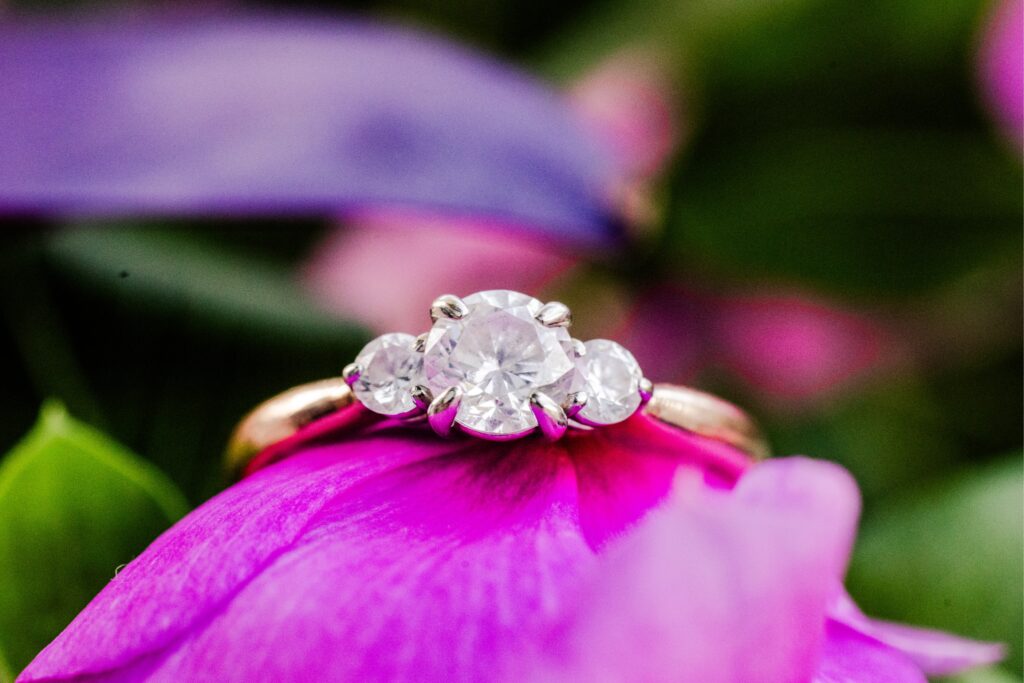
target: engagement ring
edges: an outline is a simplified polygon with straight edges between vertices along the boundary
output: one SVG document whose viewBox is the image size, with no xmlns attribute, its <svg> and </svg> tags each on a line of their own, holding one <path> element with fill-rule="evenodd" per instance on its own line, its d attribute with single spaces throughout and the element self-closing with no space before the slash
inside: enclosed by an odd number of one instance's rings
<svg viewBox="0 0 1024 683">
<path fill-rule="evenodd" d="M 503 441 L 518 439 L 537 433 L 550 440 L 560 439 L 569 429 L 594 430 L 619 423 L 642 411 L 670 425 L 734 446 L 756 460 L 766 456 L 769 449 L 755 424 L 742 410 L 723 400 L 691 388 L 664 384 L 655 385 L 644 376 L 634 356 L 618 342 L 601 339 L 583 341 L 570 337 L 571 311 L 560 302 L 544 303 L 528 295 L 506 290 L 491 290 L 460 298 L 449 294 L 437 298 L 430 307 L 431 328 L 423 334 L 389 333 L 370 341 L 343 371 L 341 378 L 297 387 L 261 404 L 239 424 L 228 448 L 229 466 L 240 472 L 267 450 L 279 450 L 299 434 L 318 433 L 341 421 L 358 406 L 386 418 L 411 422 L 426 422 L 436 435 L 447 437 L 457 433 L 488 440 Z"/>
</svg>

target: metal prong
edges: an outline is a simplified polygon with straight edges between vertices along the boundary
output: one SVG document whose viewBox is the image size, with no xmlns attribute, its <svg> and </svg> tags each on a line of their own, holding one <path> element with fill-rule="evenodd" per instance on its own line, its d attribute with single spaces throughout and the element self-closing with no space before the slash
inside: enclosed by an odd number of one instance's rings
<svg viewBox="0 0 1024 683">
<path fill-rule="evenodd" d="M 446 294 L 435 299 L 430 308 L 430 316 L 432 321 L 435 322 L 442 317 L 452 320 L 459 320 L 468 314 L 469 310 L 467 305 L 457 296 Z"/>
<path fill-rule="evenodd" d="M 567 419 L 574 419 L 586 404 L 589 396 L 583 391 L 571 392 L 562 406 Z"/>
<path fill-rule="evenodd" d="M 569 327 L 572 321 L 572 317 L 570 309 L 565 304 L 555 301 L 546 304 L 540 309 L 534 317 L 538 322 L 547 327 Z"/>
<path fill-rule="evenodd" d="M 413 347 L 414 351 L 421 353 L 425 352 L 426 347 L 426 343 L 429 333 L 425 333 L 418 335 L 415 339 Z"/>
<path fill-rule="evenodd" d="M 363 368 L 354 362 L 345 366 L 342 371 L 342 377 L 348 386 L 353 386 L 359 379 L 363 371 Z"/>
<path fill-rule="evenodd" d="M 571 342 L 574 353 L 577 358 L 583 357 L 586 353 L 586 348 L 584 342 L 578 339 L 573 338 Z"/>
<path fill-rule="evenodd" d="M 534 392 L 529 399 L 530 407 L 537 420 L 540 429 L 546 439 L 554 441 L 563 436 L 567 429 L 568 421 L 565 413 L 561 407 L 545 394 L 538 392 Z"/>
<path fill-rule="evenodd" d="M 652 398 L 654 390 L 654 385 L 650 380 L 645 377 L 639 381 L 639 391 L 641 399 L 641 405 L 646 405 Z"/>
<path fill-rule="evenodd" d="M 445 437 L 450 435 L 454 426 L 458 410 L 462 397 L 462 389 L 457 385 L 449 388 L 431 402 L 427 409 L 427 416 L 428 422 L 434 432 L 440 436 Z"/>
<path fill-rule="evenodd" d="M 422 385 L 415 385 L 411 390 L 411 396 L 414 403 L 419 410 L 425 413 L 433 401 L 433 396 L 431 391 L 426 387 Z"/>
</svg>

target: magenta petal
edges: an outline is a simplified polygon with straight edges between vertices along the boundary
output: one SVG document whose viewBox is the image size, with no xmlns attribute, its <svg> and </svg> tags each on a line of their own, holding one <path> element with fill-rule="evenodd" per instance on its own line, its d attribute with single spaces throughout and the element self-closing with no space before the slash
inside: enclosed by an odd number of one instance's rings
<svg viewBox="0 0 1024 683">
<path fill-rule="evenodd" d="M 839 595 L 830 610 L 830 617 L 862 635 L 900 652 L 929 675 L 949 675 L 974 667 L 990 664 L 1000 661 L 1005 655 L 1005 649 L 1001 644 L 974 641 L 936 630 L 912 627 L 867 617 L 844 592 Z"/>
<path fill-rule="evenodd" d="M 0 212 L 115 214 L 184 214 L 238 212 L 322 213 L 394 205 L 519 222 L 548 236 L 590 243 L 606 242 L 619 236 L 610 197 L 616 180 L 614 166 L 604 149 L 578 124 L 570 107 L 550 89 L 499 63 L 415 33 L 326 18 L 269 16 L 218 18 L 120 20 L 109 16 L 87 23 L 0 23 Z"/>
<path fill-rule="evenodd" d="M 190 514 L 130 564 L 28 668 L 21 680 L 66 679 L 101 672 L 106 680 L 136 680 L 150 675 L 159 680 L 392 680 L 404 676 L 424 680 L 514 680 L 577 599 L 582 580 L 597 564 L 594 548 L 633 525 L 649 506 L 657 504 L 681 468 L 701 480 L 707 472 L 724 481 L 734 478 L 739 465 L 690 437 L 641 418 L 607 429 L 600 439 L 578 433 L 555 445 L 536 440 L 505 444 L 438 440 L 404 428 L 385 428 L 360 440 L 313 447 L 254 474 Z M 595 521 L 580 520 L 598 512 L 580 505 L 580 499 L 618 479 L 629 481 L 634 466 L 646 472 L 626 489 L 628 511 Z M 617 454 L 633 453 L 632 458 L 598 457 L 618 441 Z"/>
<path fill-rule="evenodd" d="M 550 640 L 548 661 L 541 679 L 671 681 L 787 683 L 808 680 L 817 668 L 828 599 L 845 566 L 859 508 L 858 492 L 848 473 L 833 465 L 800 458 L 759 464 L 743 476 L 733 493 L 713 492 L 684 474 L 678 476 L 675 495 L 630 535 L 610 545 L 572 620 Z"/>
<path fill-rule="evenodd" d="M 320 451 L 292 459 L 232 487 L 188 515 L 158 539 L 135 560 L 126 566 L 54 642 L 49 645 L 25 671 L 26 680 L 106 671 L 175 642 L 219 606 L 232 598 L 237 590 L 300 538 L 337 493 L 384 472 L 445 452 L 443 444 L 415 444 L 382 438 L 361 453 L 362 458 L 341 460 L 329 452 Z"/>
<path fill-rule="evenodd" d="M 902 653 L 861 634 L 845 625 L 835 622 L 828 622 L 820 667 L 813 679 L 813 683 L 927 683 L 924 674 L 911 660 Z"/>
</svg>

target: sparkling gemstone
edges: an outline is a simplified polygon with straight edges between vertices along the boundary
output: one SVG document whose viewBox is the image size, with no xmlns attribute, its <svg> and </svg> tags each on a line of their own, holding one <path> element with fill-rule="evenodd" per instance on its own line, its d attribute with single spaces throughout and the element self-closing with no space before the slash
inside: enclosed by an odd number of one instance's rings
<svg viewBox="0 0 1024 683">
<path fill-rule="evenodd" d="M 594 424 L 607 425 L 623 421 L 632 415 L 640 405 L 639 384 L 642 378 L 640 367 L 632 354 L 622 346 L 610 340 L 597 339 L 585 342 L 586 353 L 577 360 L 577 365 L 581 390 L 587 393 L 587 402 L 578 415 L 586 421 Z"/>
<path fill-rule="evenodd" d="M 440 317 L 429 332 L 424 355 L 424 375 L 426 384 L 435 396 L 452 386 L 461 386 L 463 396 L 455 421 L 470 430 L 487 435 L 504 436 L 517 434 L 535 428 L 538 423 L 529 406 L 529 398 L 534 391 L 541 391 L 558 403 L 564 402 L 574 379 L 575 365 L 571 339 L 565 327 L 545 327 L 533 318 L 543 305 L 538 299 L 503 289 L 472 294 L 463 300 L 469 312 L 458 321 Z"/>
<path fill-rule="evenodd" d="M 353 385 L 353 390 L 357 398 L 370 410 L 385 415 L 397 415 L 411 411 L 414 407 L 411 391 L 412 386 L 422 383 L 422 354 L 414 350 L 415 336 L 402 333 L 392 333 L 383 335 L 369 342 L 356 357 L 355 362 L 362 369 L 358 379 Z"/>
</svg>

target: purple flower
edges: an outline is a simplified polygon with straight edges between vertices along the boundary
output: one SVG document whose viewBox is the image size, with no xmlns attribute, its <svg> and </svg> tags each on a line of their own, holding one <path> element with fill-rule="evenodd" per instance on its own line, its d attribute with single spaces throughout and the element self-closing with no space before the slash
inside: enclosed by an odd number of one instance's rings
<svg viewBox="0 0 1024 683">
<path fill-rule="evenodd" d="M 799 458 L 771 461 L 751 468 L 733 451 L 639 417 L 602 433 L 577 434 L 557 444 L 531 441 L 508 444 L 437 440 L 385 424 L 347 442 L 313 445 L 248 477 L 194 511 L 127 566 L 23 673 L 20 681 L 89 680 L 489 680 L 625 680 L 725 682 L 856 681 L 867 683 L 924 681 L 922 672 L 946 672 L 999 658 L 1000 648 L 870 621 L 852 606 L 839 587 L 859 512 L 856 486 L 838 466 Z"/>
<path fill-rule="evenodd" d="M 312 18 L 238 17 L 118 21 L 114 17 L 83 24 L 0 23 L 0 160 L 0 213 L 101 215 L 247 213 L 339 213 L 379 206 L 404 207 L 502 221 L 575 245 L 609 244 L 620 235 L 612 199 L 614 177 L 612 160 L 558 97 L 526 76 L 435 39 L 378 26 Z"/>
</svg>

